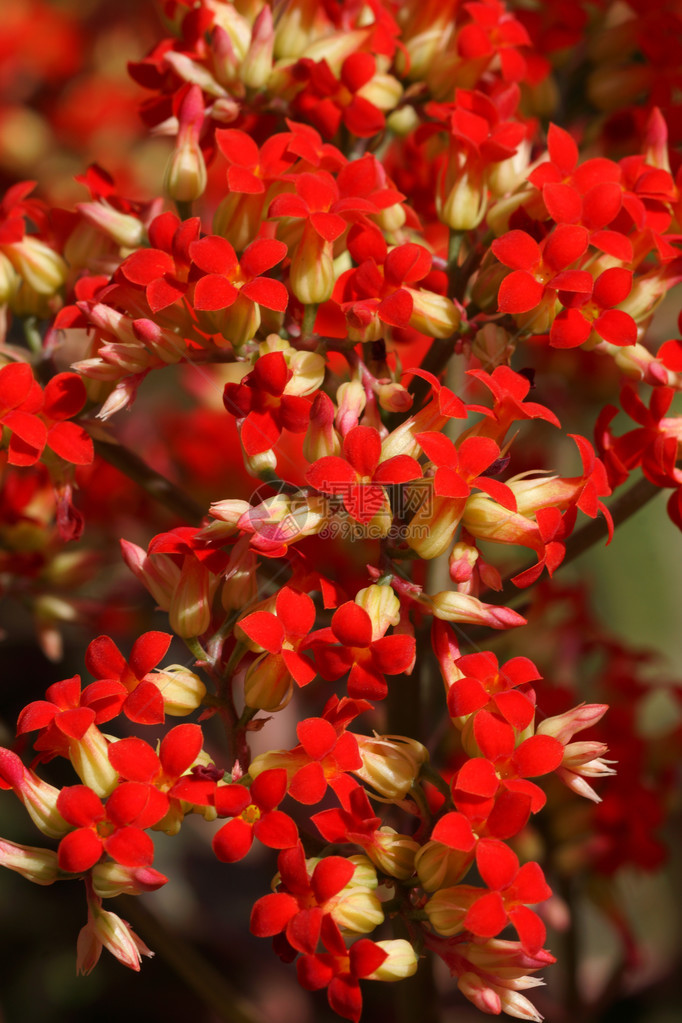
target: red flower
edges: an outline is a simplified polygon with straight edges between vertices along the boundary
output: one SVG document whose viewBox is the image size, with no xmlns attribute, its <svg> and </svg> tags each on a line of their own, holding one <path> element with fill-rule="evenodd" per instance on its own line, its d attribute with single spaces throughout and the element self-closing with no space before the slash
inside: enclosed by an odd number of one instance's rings
<svg viewBox="0 0 682 1023">
<path fill-rule="evenodd" d="M 197 310 L 221 310 L 230 307 L 241 297 L 256 305 L 281 312 L 285 310 L 288 302 L 288 293 L 282 282 L 262 275 L 286 257 L 287 249 L 285 243 L 272 239 L 257 239 L 250 244 L 239 259 L 230 243 L 220 236 L 211 235 L 192 242 L 188 248 L 192 260 L 191 277 L 193 281 L 192 305 Z"/>
<path fill-rule="evenodd" d="M 202 748 L 203 734 L 199 725 L 187 723 L 173 727 L 160 742 L 158 755 L 147 742 L 137 737 L 124 738 L 111 744 L 108 750 L 109 760 L 120 776 L 127 781 L 146 783 L 167 794 L 169 798 L 186 801 L 198 805 L 208 806 L 212 804 L 216 784 L 214 779 L 202 777 L 201 773 L 187 774 Z"/>
<path fill-rule="evenodd" d="M 528 908 L 527 903 L 537 903 L 548 899 L 552 893 L 546 882 L 541 868 L 536 862 L 529 862 L 520 867 L 518 859 L 509 847 L 497 839 L 480 839 L 476 851 L 476 864 L 482 879 L 490 890 L 478 896 L 469 909 L 464 919 L 464 926 L 479 937 L 494 938 L 509 922 L 515 927 L 524 950 L 531 955 L 537 953 L 543 946 L 546 934 L 544 925 L 536 913 Z"/>
<path fill-rule="evenodd" d="M 147 632 L 135 641 L 128 662 L 111 638 L 104 635 L 93 640 L 88 647 L 85 659 L 88 671 L 99 680 L 88 688 L 90 705 L 102 715 L 100 720 L 108 720 L 112 715 L 102 708 L 115 706 L 117 714 L 121 708 L 130 720 L 143 724 L 156 724 L 164 721 L 164 705 L 162 693 L 150 676 L 151 671 L 165 655 L 171 642 L 172 635 L 160 632 Z"/>
<path fill-rule="evenodd" d="M 301 986 L 309 990 L 317 990 L 327 987 L 329 1005 L 338 1015 L 358 1023 L 362 1010 L 362 997 L 358 980 L 372 975 L 387 959 L 387 953 L 377 944 L 366 938 L 360 939 L 347 948 L 340 930 L 330 915 L 325 915 L 321 925 L 321 939 L 327 952 L 301 956 L 297 962 L 298 979 Z"/>
<path fill-rule="evenodd" d="M 344 439 L 343 447 L 345 458 L 337 456 L 326 456 L 318 460 L 306 473 L 306 480 L 318 490 L 324 493 L 341 497 L 348 513 L 358 522 L 366 525 L 386 504 L 388 499 L 383 485 L 403 483 L 421 477 L 422 471 L 417 460 L 407 455 L 398 455 L 381 462 L 381 442 L 379 432 L 372 427 L 356 426 L 350 430 Z"/>
<path fill-rule="evenodd" d="M 224 862 L 234 862 L 243 858 L 250 850 L 254 837 L 270 848 L 285 849 L 295 845 L 298 840 L 298 831 L 294 822 L 288 815 L 276 809 L 286 793 L 287 778 L 284 769 L 266 770 L 252 782 L 250 788 L 240 784 L 221 785 L 216 788 L 214 802 L 218 816 L 227 816 L 231 818 L 214 836 L 212 846 L 217 858 Z"/>
<path fill-rule="evenodd" d="M 348 693 L 353 698 L 383 699 L 389 690 L 384 675 L 396 675 L 408 670 L 414 661 L 416 643 L 414 637 L 401 634 L 373 638 L 371 618 L 367 612 L 352 600 L 343 604 L 333 615 L 330 627 L 319 630 L 311 635 L 310 643 L 319 673 L 329 681 L 335 681 L 350 671 L 348 682 Z"/>
<path fill-rule="evenodd" d="M 313 954 L 317 948 L 323 919 L 330 909 L 328 905 L 349 882 L 355 872 L 355 864 L 341 856 L 327 856 L 318 862 L 310 874 L 302 845 L 299 841 L 295 846 L 284 850 L 278 854 L 278 867 L 280 882 L 277 892 L 262 897 L 255 903 L 251 915 L 250 926 L 252 933 L 258 937 L 271 937 L 283 932 L 290 947 L 299 952 Z"/>
<path fill-rule="evenodd" d="M 153 860 L 154 850 L 153 842 L 144 830 L 157 823 L 168 810 L 168 798 L 150 785 L 134 782 L 124 782 L 118 786 L 107 800 L 106 807 L 89 786 L 77 785 L 63 788 L 57 800 L 57 809 L 64 819 L 76 828 L 61 839 L 58 850 L 58 861 L 61 869 L 71 873 L 80 873 L 95 865 L 105 851 L 113 859 L 125 866 L 149 866 Z"/>
<path fill-rule="evenodd" d="M 271 449 L 279 439 L 284 428 L 295 433 L 305 432 L 309 423 L 311 402 L 303 397 L 286 393 L 286 387 L 293 375 L 281 352 L 271 352 L 262 356 L 257 360 L 253 369 L 239 384 L 227 383 L 224 388 L 223 402 L 228 412 L 242 420 L 240 434 L 246 455 L 251 456 Z"/>
<path fill-rule="evenodd" d="M 486 471 L 495 471 L 495 463 L 499 461 L 501 453 L 497 443 L 488 437 L 469 437 L 464 439 L 457 449 L 449 438 L 443 434 L 429 431 L 415 435 L 417 440 L 427 456 L 437 467 L 434 479 L 434 489 L 437 496 L 465 501 L 474 486 L 487 493 L 500 504 L 512 511 L 516 511 L 516 499 L 508 486 L 487 476 Z"/>
<path fill-rule="evenodd" d="M 65 461 L 79 465 L 91 464 L 94 456 L 92 440 L 80 425 L 66 421 L 79 413 L 86 401 L 85 385 L 76 373 L 59 373 L 49 381 L 43 393 L 33 377 L 32 369 L 25 363 L 11 363 L 0 368 L 0 424 L 11 431 L 8 459 L 10 465 L 27 466 L 37 463 L 46 446 Z"/>
<path fill-rule="evenodd" d="M 529 725 L 533 718 L 535 710 L 535 693 L 529 683 L 541 678 L 535 665 L 527 657 L 514 657 L 499 668 L 497 657 L 488 651 L 459 657 L 455 662 L 455 667 L 465 676 L 453 683 L 448 690 L 448 708 L 452 717 L 467 716 L 480 710 L 485 709 L 498 714 L 513 727 L 521 731 Z"/>
<path fill-rule="evenodd" d="M 275 606 L 275 614 L 264 611 L 257 611 L 239 620 L 239 627 L 250 639 L 274 656 L 281 658 L 287 670 L 293 677 L 299 686 L 306 686 L 315 676 L 316 672 L 308 658 L 298 651 L 301 645 L 315 623 L 315 608 L 312 600 L 306 593 L 299 593 L 285 585 L 277 595 Z"/>
</svg>

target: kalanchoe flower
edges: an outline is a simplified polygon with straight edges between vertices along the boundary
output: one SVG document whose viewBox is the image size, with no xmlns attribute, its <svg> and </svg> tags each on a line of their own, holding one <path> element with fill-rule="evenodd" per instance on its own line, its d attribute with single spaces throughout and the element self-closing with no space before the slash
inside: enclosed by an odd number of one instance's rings
<svg viewBox="0 0 682 1023">
<path fill-rule="evenodd" d="M 298 830 L 292 819 L 286 814 L 276 808 L 285 796 L 287 783 L 286 772 L 281 768 L 265 771 L 251 782 L 250 787 L 239 784 L 220 785 L 215 789 L 214 803 L 218 816 L 231 818 L 214 836 L 212 844 L 216 856 L 223 862 L 234 862 L 243 858 L 251 847 L 254 837 L 270 848 L 285 849 L 295 845 L 298 840 Z"/>
<path fill-rule="evenodd" d="M 306 479 L 311 485 L 323 493 L 340 497 L 350 516 L 362 525 L 367 523 L 386 507 L 387 501 L 385 486 L 389 484 L 399 484 L 421 477 L 422 471 L 417 461 L 409 455 L 396 455 L 382 461 L 381 441 L 378 431 L 370 427 L 356 426 L 346 434 L 343 444 L 344 458 L 336 456 L 327 456 L 320 459 L 306 472 Z"/>
<path fill-rule="evenodd" d="M 306 432 L 310 416 L 311 402 L 304 397 L 287 392 L 287 386 L 294 375 L 281 352 L 271 352 L 259 357 L 252 371 L 239 384 L 229 383 L 224 387 L 223 402 L 227 410 L 241 421 L 240 435 L 246 456 L 253 456 L 271 450 L 279 439 L 284 428 L 295 433 Z"/>
<path fill-rule="evenodd" d="M 398 634 L 373 637 L 372 621 L 368 612 L 353 601 L 348 601 L 334 613 L 330 627 L 312 633 L 309 641 L 319 673 L 327 680 L 334 681 L 349 672 L 348 683 L 348 693 L 352 698 L 383 699 L 389 690 L 384 675 L 397 675 L 410 669 L 413 663 L 415 648 L 415 639 L 410 636 Z"/>
<path fill-rule="evenodd" d="M 130 720 L 145 724 L 163 723 L 164 717 L 163 694 L 152 679 L 151 672 L 168 650 L 172 637 L 169 633 L 149 632 L 142 635 L 133 645 L 130 657 L 127 661 L 111 638 L 103 635 L 91 642 L 86 653 L 86 664 L 91 674 L 97 678 L 94 689 L 89 687 L 89 704 L 100 711 L 100 720 L 107 720 L 122 710 Z"/>
</svg>

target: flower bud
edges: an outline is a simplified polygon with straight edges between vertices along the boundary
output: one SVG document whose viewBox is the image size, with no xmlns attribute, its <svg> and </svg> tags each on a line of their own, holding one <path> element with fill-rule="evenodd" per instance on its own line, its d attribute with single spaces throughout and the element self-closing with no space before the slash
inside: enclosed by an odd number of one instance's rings
<svg viewBox="0 0 682 1023">
<path fill-rule="evenodd" d="M 424 560 L 430 560 L 443 554 L 453 541 L 455 532 L 465 509 L 466 499 L 437 496 L 432 490 L 429 494 L 423 481 L 407 487 L 408 503 L 413 501 L 417 508 L 405 531 L 405 538 L 409 546 Z"/>
<path fill-rule="evenodd" d="M 4 305 L 10 302 L 15 293 L 19 283 L 19 279 L 9 259 L 0 251 L 0 305 Z"/>
<path fill-rule="evenodd" d="M 362 383 L 357 379 L 342 383 L 338 388 L 336 397 L 338 408 L 336 419 L 336 427 L 344 438 L 351 429 L 358 425 L 359 419 L 366 406 L 366 394 Z"/>
<path fill-rule="evenodd" d="M 5 254 L 21 277 L 37 295 L 52 295 L 65 283 L 68 270 L 66 263 L 60 255 L 39 238 L 27 234 L 21 241 L 9 244 L 4 247 Z"/>
<path fill-rule="evenodd" d="M 431 892 L 449 886 L 457 884 L 466 873 L 474 860 L 474 852 L 455 849 L 441 842 L 431 840 L 422 847 L 417 854 L 415 861 L 415 865 L 421 886 L 427 891 Z"/>
<path fill-rule="evenodd" d="M 52 839 L 62 838 L 72 828 L 61 816 L 57 808 L 57 799 L 61 791 L 43 781 L 32 771 L 26 768 L 16 754 L 9 750 L 0 747 L 0 782 L 4 783 L 2 787 L 11 788 L 24 805 L 32 820 L 43 834 Z"/>
<path fill-rule="evenodd" d="M 195 84 L 190 86 L 181 101 L 178 113 L 180 125 L 175 147 L 167 166 L 164 185 L 165 191 L 173 200 L 181 202 L 190 202 L 200 197 L 206 189 L 207 173 L 204 158 L 199 145 L 199 139 L 204 119 L 204 108 L 201 88 Z"/>
<path fill-rule="evenodd" d="M 206 688 L 199 676 L 182 665 L 173 664 L 153 674 L 152 679 L 159 689 L 163 698 L 165 712 L 171 716 L 185 716 L 191 713 L 200 706 L 206 694 Z"/>
<path fill-rule="evenodd" d="M 416 854 L 419 849 L 419 844 L 407 835 L 399 834 L 392 828 L 383 825 L 375 834 L 375 844 L 366 848 L 367 854 L 379 869 L 390 876 L 402 880 L 409 878 L 414 872 L 414 862 Z"/>
<path fill-rule="evenodd" d="M 431 926 L 440 934 L 447 937 L 460 933 L 464 928 L 464 919 L 468 911 L 485 890 L 467 885 L 462 885 L 437 890 L 424 907 Z"/>
<path fill-rule="evenodd" d="M 357 734 L 356 738 L 362 760 L 362 767 L 353 771 L 363 781 L 372 786 L 377 793 L 387 799 L 395 801 L 405 798 L 419 774 L 423 763 L 428 759 L 428 752 L 424 746 L 415 739 L 399 736 L 378 736 L 370 737 Z"/>
<path fill-rule="evenodd" d="M 430 291 L 405 288 L 413 300 L 413 309 L 410 318 L 410 326 L 429 336 L 437 338 L 446 338 L 457 331 L 460 325 L 461 317 L 459 311 L 452 300 L 445 296 Z"/>
<path fill-rule="evenodd" d="M 173 595 L 178 585 L 180 577 L 180 569 L 169 557 L 161 556 L 149 557 L 141 547 L 123 539 L 120 541 L 123 558 L 130 570 L 142 583 L 162 610 L 168 610 Z M 238 502 L 243 505 L 247 502 Z"/>
<path fill-rule="evenodd" d="M 77 945 L 77 972 L 82 973 L 89 973 L 97 963 L 102 945 L 124 965 L 136 971 L 140 969 L 141 955 L 150 956 L 154 955 L 132 930 L 128 924 L 115 914 L 102 909 L 100 899 L 89 901 L 88 922 L 79 934 Z"/>
<path fill-rule="evenodd" d="M 91 874 L 93 889 L 96 895 L 102 898 L 113 898 L 123 893 L 132 895 L 136 895 L 157 890 L 169 881 L 163 874 L 149 866 L 139 867 L 125 866 L 119 863 L 109 861 L 96 864 L 92 869 Z"/>
<path fill-rule="evenodd" d="M 305 305 L 318 304 L 326 301 L 331 297 L 335 278 L 332 243 L 320 237 L 311 225 L 306 223 L 300 240 L 294 251 L 290 268 L 290 286 L 296 298 Z"/>
<path fill-rule="evenodd" d="M 387 953 L 387 957 L 378 969 L 367 975 L 367 980 L 388 981 L 396 981 L 415 975 L 418 964 L 418 957 L 412 945 L 405 939 L 389 939 L 376 942 L 377 946 Z"/>
<path fill-rule="evenodd" d="M 52 884 L 57 878 L 59 871 L 56 851 L 52 850 L 22 845 L 0 838 L 0 865 L 19 873 L 28 880 L 43 886 Z"/>
<path fill-rule="evenodd" d="M 319 391 L 312 403 L 309 426 L 304 440 L 303 449 L 304 457 L 311 463 L 323 457 L 340 454 L 341 448 L 340 438 L 334 427 L 335 408 L 331 399 L 323 391 Z"/>
<path fill-rule="evenodd" d="M 465 972 L 458 977 L 457 985 L 462 994 L 480 1010 L 486 1013 L 499 1015 L 502 1010 L 501 1000 L 490 981 L 473 972 Z"/>
<path fill-rule="evenodd" d="M 355 602 L 366 611 L 372 621 L 372 641 L 383 637 L 389 627 L 397 625 L 400 620 L 400 603 L 399 599 L 390 585 L 382 585 L 374 584 L 359 591 L 355 597 Z"/>
<path fill-rule="evenodd" d="M 481 223 L 485 216 L 487 205 L 487 190 L 480 177 L 470 178 L 469 173 L 465 171 L 458 173 L 446 197 L 441 200 L 437 192 L 437 209 L 440 220 L 455 231 L 466 231 L 475 229 Z"/>
<path fill-rule="evenodd" d="M 562 714 L 544 719 L 537 726 L 536 733 L 551 736 L 566 745 L 575 733 L 593 726 L 599 722 L 608 709 L 608 705 L 583 703 Z"/>
<path fill-rule="evenodd" d="M 248 670 L 245 680 L 244 689 L 244 698 L 246 705 L 252 708 L 274 712 L 283 709 L 288 703 L 291 698 L 293 690 L 292 678 L 281 655 L 271 655 L 266 653 L 255 661 Z"/>
<path fill-rule="evenodd" d="M 526 619 L 510 608 L 486 604 L 472 596 L 454 591 L 442 591 L 431 598 L 433 613 L 436 618 L 448 621 L 456 621 L 484 625 L 497 629 L 506 629 L 526 624 Z"/>
<path fill-rule="evenodd" d="M 100 798 L 105 798 L 111 793 L 118 783 L 118 773 L 109 761 L 108 752 L 109 743 L 95 724 L 91 724 L 80 740 L 71 739 L 69 743 L 69 758 L 74 769 L 82 782 L 94 791 Z"/>
<path fill-rule="evenodd" d="M 200 636 L 208 629 L 211 617 L 211 586 L 208 569 L 194 556 L 185 556 L 177 586 L 172 596 L 168 612 L 171 629 L 184 639 Z"/>
<path fill-rule="evenodd" d="M 240 72 L 241 80 L 248 89 L 263 90 L 266 86 L 272 70 L 274 37 L 272 12 L 269 6 L 264 5 L 257 17 L 253 25 L 250 45 L 242 62 Z"/>
<path fill-rule="evenodd" d="M 138 218 L 115 209 L 103 202 L 76 203 L 76 208 L 89 222 L 97 227 L 106 234 L 119 246 L 132 249 L 140 248 L 144 241 L 145 230 L 142 223 Z"/>
</svg>

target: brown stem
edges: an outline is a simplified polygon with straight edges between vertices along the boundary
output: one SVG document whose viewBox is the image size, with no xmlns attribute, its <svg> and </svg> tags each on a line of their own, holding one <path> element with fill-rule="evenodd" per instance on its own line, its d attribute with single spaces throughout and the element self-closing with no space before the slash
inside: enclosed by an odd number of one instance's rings
<svg viewBox="0 0 682 1023">
<path fill-rule="evenodd" d="M 229 984 L 221 973 L 201 956 L 193 946 L 163 923 L 133 896 L 123 895 L 118 897 L 123 916 L 139 931 L 142 938 L 161 955 L 190 989 L 194 991 L 200 1000 L 211 1008 L 218 1018 L 229 1023 L 267 1023 L 262 1014 L 250 1004 Z"/>
<path fill-rule="evenodd" d="M 123 445 L 116 442 L 95 439 L 94 443 L 97 454 L 139 485 L 155 500 L 180 517 L 186 523 L 199 525 L 207 511 L 169 480 L 146 464 L 139 456 Z"/>
</svg>

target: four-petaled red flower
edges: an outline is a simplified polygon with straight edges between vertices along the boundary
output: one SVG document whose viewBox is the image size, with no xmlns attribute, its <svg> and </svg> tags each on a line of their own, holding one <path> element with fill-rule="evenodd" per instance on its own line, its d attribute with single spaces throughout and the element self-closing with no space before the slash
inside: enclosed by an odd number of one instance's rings
<svg viewBox="0 0 682 1023">
<path fill-rule="evenodd" d="M 368 523 L 387 503 L 387 497 L 384 487 L 389 484 L 400 484 L 422 477 L 422 471 L 418 462 L 411 456 L 400 454 L 381 462 L 381 440 L 378 431 L 372 427 L 356 426 L 347 433 L 343 444 L 344 458 L 332 455 L 321 458 L 306 471 L 306 481 L 323 493 L 340 497 L 350 516 L 362 524 Z"/>
<path fill-rule="evenodd" d="M 234 862 L 243 858 L 250 850 L 254 837 L 270 848 L 285 849 L 295 845 L 298 840 L 298 830 L 292 819 L 286 814 L 276 808 L 286 794 L 287 778 L 285 770 L 277 768 L 261 773 L 248 787 L 240 784 L 219 785 L 215 790 L 214 803 L 218 816 L 231 818 L 215 835 L 212 842 L 213 849 L 218 859 L 224 862 Z"/>
<path fill-rule="evenodd" d="M 310 416 L 311 402 L 304 397 L 286 393 L 286 388 L 293 375 L 281 352 L 270 352 L 260 357 L 251 372 L 238 384 L 229 382 L 224 387 L 223 400 L 226 410 L 241 420 L 241 439 L 246 455 L 251 456 L 270 450 L 279 439 L 284 428 L 295 433 L 306 432 Z"/>
</svg>

